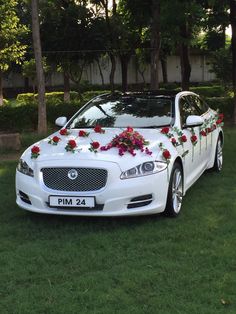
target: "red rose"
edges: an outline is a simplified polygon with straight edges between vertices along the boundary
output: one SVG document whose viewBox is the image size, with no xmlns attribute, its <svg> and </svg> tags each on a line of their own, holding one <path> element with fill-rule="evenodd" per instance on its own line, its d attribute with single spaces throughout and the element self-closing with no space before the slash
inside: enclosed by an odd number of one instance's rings
<svg viewBox="0 0 236 314">
<path fill-rule="evenodd" d="M 62 135 L 67 135 L 67 131 L 68 133 L 67 129 L 62 129 L 58 132 Z"/>
<path fill-rule="evenodd" d="M 199 133 L 203 136 L 206 136 L 207 135 L 205 131 L 203 130 Z"/>
<path fill-rule="evenodd" d="M 39 154 L 40 150 L 41 149 L 37 146 L 33 146 L 31 150 L 32 154 Z"/>
<path fill-rule="evenodd" d="M 176 144 L 176 142 L 177 142 L 175 138 L 174 137 L 172 138 L 171 139 L 172 144 Z"/>
<path fill-rule="evenodd" d="M 222 122 L 221 118 L 220 120 L 219 118 L 216 122 L 217 125 L 221 124 Z"/>
<path fill-rule="evenodd" d="M 98 142 L 92 142 L 91 145 L 93 149 L 98 149 L 100 147 L 100 143 Z"/>
<path fill-rule="evenodd" d="M 130 133 L 133 132 L 133 128 L 131 127 L 127 127 L 127 130 L 126 131 Z"/>
<path fill-rule="evenodd" d="M 222 113 L 218 115 L 218 120 L 219 118 L 222 122 L 224 118 L 224 114 Z"/>
<path fill-rule="evenodd" d="M 79 137 L 85 137 L 87 133 L 83 130 L 80 130 L 79 133 Z"/>
<path fill-rule="evenodd" d="M 61 140 L 60 139 L 58 136 L 54 136 L 52 140 L 53 140 L 53 142 L 57 143 Z"/>
<path fill-rule="evenodd" d="M 162 127 L 161 133 L 164 134 L 168 134 L 169 132 L 169 128 L 168 127 L 164 127 L 163 129 Z"/>
<path fill-rule="evenodd" d="M 211 128 L 207 128 L 207 133 L 211 133 L 212 129 Z"/>
<path fill-rule="evenodd" d="M 69 140 L 68 143 L 68 144 L 73 150 L 77 145 L 76 143 L 75 140 Z"/>
<path fill-rule="evenodd" d="M 191 138 L 191 142 L 193 143 L 197 142 L 197 136 L 196 135 L 192 135 Z"/>
<path fill-rule="evenodd" d="M 104 133 L 105 132 L 100 125 L 96 125 L 94 129 L 95 132 L 98 133 Z"/>
<path fill-rule="evenodd" d="M 166 149 L 165 149 L 162 154 L 164 155 L 162 156 L 166 159 L 170 159 L 171 157 L 171 156 L 170 152 Z"/>
<path fill-rule="evenodd" d="M 181 139 L 182 142 L 187 142 L 187 137 L 184 135 L 182 135 L 180 139 Z"/>
</svg>

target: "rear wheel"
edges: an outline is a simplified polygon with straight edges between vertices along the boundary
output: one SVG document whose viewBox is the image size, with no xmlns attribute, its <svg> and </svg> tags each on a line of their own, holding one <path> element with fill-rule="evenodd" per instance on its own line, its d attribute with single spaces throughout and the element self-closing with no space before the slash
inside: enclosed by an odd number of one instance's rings
<svg viewBox="0 0 236 314">
<path fill-rule="evenodd" d="M 166 215 L 172 217 L 176 217 L 179 213 L 181 209 L 183 196 L 183 172 L 181 167 L 179 163 L 175 163 L 172 169 L 170 179 L 168 192 L 167 201 L 165 212 Z"/>
<path fill-rule="evenodd" d="M 220 172 L 222 170 L 223 164 L 223 142 L 220 136 L 217 141 L 215 157 L 214 165 L 212 169 L 217 172 Z"/>
</svg>

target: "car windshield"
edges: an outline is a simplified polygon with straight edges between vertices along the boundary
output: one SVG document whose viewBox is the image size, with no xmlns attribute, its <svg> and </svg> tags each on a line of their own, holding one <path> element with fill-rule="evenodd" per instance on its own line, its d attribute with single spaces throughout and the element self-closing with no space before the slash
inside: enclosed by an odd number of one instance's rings
<svg viewBox="0 0 236 314">
<path fill-rule="evenodd" d="M 68 123 L 67 127 L 73 129 L 82 128 L 91 128 L 97 125 L 104 127 L 125 127 L 130 126 L 138 128 L 143 128 L 160 127 L 169 125 L 173 122 L 174 116 L 173 112 L 174 98 L 169 96 L 141 95 L 130 96 L 124 95 L 120 96 L 106 96 L 96 98 L 93 100 Z"/>
</svg>

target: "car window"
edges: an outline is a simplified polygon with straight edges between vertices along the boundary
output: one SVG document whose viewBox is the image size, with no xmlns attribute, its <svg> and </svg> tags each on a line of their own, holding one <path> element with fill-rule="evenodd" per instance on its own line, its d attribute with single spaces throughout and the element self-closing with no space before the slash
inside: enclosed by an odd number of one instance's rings
<svg viewBox="0 0 236 314">
<path fill-rule="evenodd" d="M 180 98 L 179 105 L 180 113 L 181 123 L 182 127 L 186 122 L 187 117 L 190 115 L 199 115 L 201 114 L 199 108 L 195 106 L 195 103 L 191 101 L 190 102 L 189 96 L 191 95 L 187 95 Z"/>
<path fill-rule="evenodd" d="M 158 127 L 171 124 L 174 118 L 173 113 L 173 107 L 174 99 L 163 96 L 143 96 L 116 96 L 106 97 L 105 99 L 99 98 L 95 99 L 78 114 L 68 125 L 71 128 L 76 128 L 93 127 L 98 124 L 104 127 L 124 127 L 128 126 L 137 127 L 150 127 L 154 126 Z"/>
<path fill-rule="evenodd" d="M 191 102 L 192 105 L 196 107 L 199 112 L 200 115 L 204 114 L 209 108 L 207 104 L 198 96 L 194 95 L 189 95 L 188 97 L 188 101 Z"/>
</svg>

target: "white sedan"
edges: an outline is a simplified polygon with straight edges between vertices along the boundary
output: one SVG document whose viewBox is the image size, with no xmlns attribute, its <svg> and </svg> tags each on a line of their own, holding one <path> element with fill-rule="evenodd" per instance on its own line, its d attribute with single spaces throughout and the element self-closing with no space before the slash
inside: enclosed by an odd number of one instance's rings
<svg viewBox="0 0 236 314">
<path fill-rule="evenodd" d="M 30 147 L 24 152 L 19 161 L 16 172 L 16 186 L 17 204 L 22 208 L 29 211 L 46 214 L 96 216 L 118 216 L 152 214 L 164 212 L 170 216 L 177 216 L 181 209 L 183 197 L 187 191 L 206 169 L 212 168 L 219 172 L 222 168 L 223 159 L 222 150 L 224 138 L 222 128 L 224 116 L 209 108 L 199 96 L 191 92 L 151 92 L 106 94 L 93 99 L 82 108 L 67 122 L 66 117 L 61 117 L 56 120 L 56 124 L 62 128 L 57 132 Z"/>
</svg>

